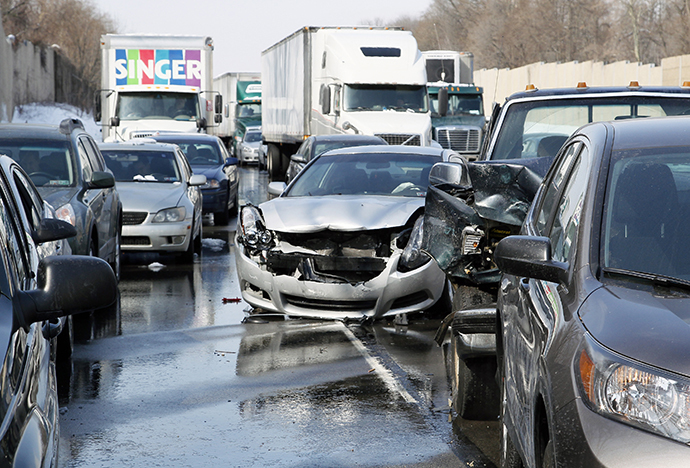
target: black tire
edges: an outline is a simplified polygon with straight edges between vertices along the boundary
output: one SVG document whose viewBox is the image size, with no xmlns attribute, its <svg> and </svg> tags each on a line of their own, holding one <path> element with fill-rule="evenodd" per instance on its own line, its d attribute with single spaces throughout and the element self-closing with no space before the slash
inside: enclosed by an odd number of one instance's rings
<svg viewBox="0 0 690 468">
<path fill-rule="evenodd" d="M 268 150 L 267 161 L 269 181 L 280 181 L 284 176 L 282 169 L 282 158 L 280 150 L 277 146 L 273 145 L 269 145 Z"/>
<path fill-rule="evenodd" d="M 115 249 L 114 258 L 110 265 L 115 275 L 117 281 L 119 282 L 121 273 L 121 232 L 118 228 L 118 232 L 116 236 L 116 244 Z"/>
<path fill-rule="evenodd" d="M 193 263 L 195 250 L 195 239 L 191 239 L 188 247 L 186 251 L 182 253 L 179 257 L 182 263 Z"/>
<path fill-rule="evenodd" d="M 460 359 L 452 344 L 449 350 L 449 358 L 453 360 L 449 365 L 450 369 L 451 391 L 452 405 L 459 416 L 468 420 L 494 420 L 498 418 L 500 405 L 499 390 L 495 380 L 496 372 L 496 360 L 494 356 Z"/>
</svg>

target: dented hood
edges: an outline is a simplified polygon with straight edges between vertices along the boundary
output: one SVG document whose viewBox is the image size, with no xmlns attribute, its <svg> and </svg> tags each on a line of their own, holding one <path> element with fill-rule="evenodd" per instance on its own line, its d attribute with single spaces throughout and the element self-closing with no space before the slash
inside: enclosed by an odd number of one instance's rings
<svg viewBox="0 0 690 468">
<path fill-rule="evenodd" d="M 365 196 L 344 196 L 310 197 L 280 197 L 259 205 L 268 229 L 281 232 L 300 233 L 318 232 L 323 230 L 344 231 L 364 231 L 404 226 L 413 214 L 424 206 L 425 199 L 421 197 Z"/>
</svg>

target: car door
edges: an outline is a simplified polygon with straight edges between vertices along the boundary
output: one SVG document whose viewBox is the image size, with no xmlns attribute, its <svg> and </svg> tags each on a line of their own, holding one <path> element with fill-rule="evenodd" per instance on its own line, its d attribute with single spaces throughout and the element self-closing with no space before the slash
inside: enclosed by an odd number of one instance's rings
<svg viewBox="0 0 690 468">
<path fill-rule="evenodd" d="M 5 405 L 1 405 L 2 426 L 6 428 L 2 441 L 4 456 L 15 466 L 36 466 L 35 461 L 39 459 L 44 466 L 50 465 L 45 457 L 53 457 L 57 452 L 57 439 L 56 428 L 58 408 L 54 368 L 50 363 L 50 345 L 48 339 L 51 328 L 49 323 L 35 323 L 29 326 L 23 326 L 15 319 L 21 315 L 13 312 L 13 298 L 18 290 L 27 290 L 35 287 L 35 273 L 37 266 L 29 253 L 30 240 L 26 235 L 22 225 L 19 206 L 13 200 L 12 193 L 3 173 L 0 177 L 0 241 L 4 247 L 0 251 L 0 258 L 4 266 L 2 270 L 0 305 L 0 349 L 4 349 L 3 380 L 0 390 Z"/>
<path fill-rule="evenodd" d="M 508 389 L 506 393 L 507 403 L 518 434 L 522 435 L 520 444 L 527 459 L 543 452 L 543 447 L 535 447 L 535 412 L 535 403 L 540 395 L 547 401 L 550 394 L 549 381 L 549 371 L 545 363 L 545 356 L 549 351 L 556 333 L 564 324 L 564 311 L 562 303 L 563 286 L 550 282 L 528 278 L 515 278 L 515 308 L 507 307 L 504 311 L 504 347 L 506 384 Z M 576 140 L 569 143 L 547 177 L 535 201 L 534 209 L 526 220 L 523 230 L 527 235 L 545 236 L 551 239 L 553 260 L 570 264 L 577 247 L 577 238 L 591 164 L 590 151 L 585 141 Z M 527 460 L 528 465 L 540 466 L 540 460 Z"/>
<path fill-rule="evenodd" d="M 224 144 L 220 143 L 218 145 L 222 159 L 223 169 L 226 175 L 228 183 L 228 190 L 229 196 L 228 200 L 236 200 L 237 191 L 238 183 L 238 170 L 236 164 L 227 164 L 230 157 Z"/>
<path fill-rule="evenodd" d="M 183 176 L 183 179 L 186 186 L 186 192 L 189 199 L 194 204 L 194 212 L 193 216 L 194 222 L 194 230 L 201 230 L 202 222 L 201 215 L 202 217 L 202 193 L 199 186 L 189 186 L 189 178 L 193 175 L 193 171 L 187 159 L 182 150 L 176 147 L 178 163 Z M 196 233 L 193 233 L 193 239 L 194 237 Z"/>
</svg>

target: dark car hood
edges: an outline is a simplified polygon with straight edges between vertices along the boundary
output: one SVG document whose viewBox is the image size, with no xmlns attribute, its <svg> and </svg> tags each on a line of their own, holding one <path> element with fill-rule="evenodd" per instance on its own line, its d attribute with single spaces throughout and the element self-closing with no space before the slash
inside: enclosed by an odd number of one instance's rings
<svg viewBox="0 0 690 468">
<path fill-rule="evenodd" d="M 580 308 L 579 315 L 584 325 L 594 338 L 608 348 L 618 353 L 653 366 L 690 376 L 690 301 L 690 294 L 657 287 L 655 291 L 614 286 L 608 286 L 599 289 L 590 295 Z"/>
<path fill-rule="evenodd" d="M 207 179 L 214 179 L 219 180 L 223 178 L 221 175 L 225 173 L 222 170 L 222 166 L 218 165 L 193 165 L 192 168 L 194 175 L 203 175 L 207 177 Z"/>
<path fill-rule="evenodd" d="M 63 205 L 67 204 L 77 193 L 79 189 L 78 187 L 62 187 L 44 186 L 42 187 L 37 187 L 38 190 L 43 199 L 51 205 L 55 209 L 57 209 Z"/>
</svg>

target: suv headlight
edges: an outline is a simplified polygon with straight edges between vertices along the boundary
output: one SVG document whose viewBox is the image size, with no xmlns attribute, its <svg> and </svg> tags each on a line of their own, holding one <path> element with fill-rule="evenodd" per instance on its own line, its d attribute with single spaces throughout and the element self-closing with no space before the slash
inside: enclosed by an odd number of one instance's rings
<svg viewBox="0 0 690 468">
<path fill-rule="evenodd" d="M 585 401 L 591 409 L 600 414 L 626 424 L 634 426 L 686 444 L 690 442 L 690 379 L 639 363 L 633 362 L 606 350 L 588 336 L 588 346 L 582 350 L 576 364 L 579 387 Z"/>
<path fill-rule="evenodd" d="M 158 211 L 151 222 L 155 223 L 178 222 L 185 220 L 186 211 L 184 207 L 177 207 L 175 208 L 171 208 Z"/>
<path fill-rule="evenodd" d="M 420 250 L 423 237 L 423 222 L 424 218 L 423 215 L 417 218 L 410 234 L 410 237 L 401 255 L 398 265 L 398 270 L 404 272 L 410 271 L 420 267 L 427 263 L 431 258 L 424 252 Z"/>
<path fill-rule="evenodd" d="M 207 182 L 201 188 L 205 189 L 212 188 L 218 188 L 220 185 L 218 180 L 216 179 L 207 179 Z"/>
<path fill-rule="evenodd" d="M 56 218 L 64 221 L 76 226 L 76 216 L 72 205 L 68 203 L 68 204 L 63 205 L 56 210 L 55 214 Z"/>
<path fill-rule="evenodd" d="M 268 249 L 271 245 L 273 240 L 273 234 L 265 227 L 265 223 L 259 210 L 255 206 L 248 205 L 242 208 L 240 215 L 240 226 L 241 232 L 240 241 L 253 251 L 264 249 Z"/>
</svg>

